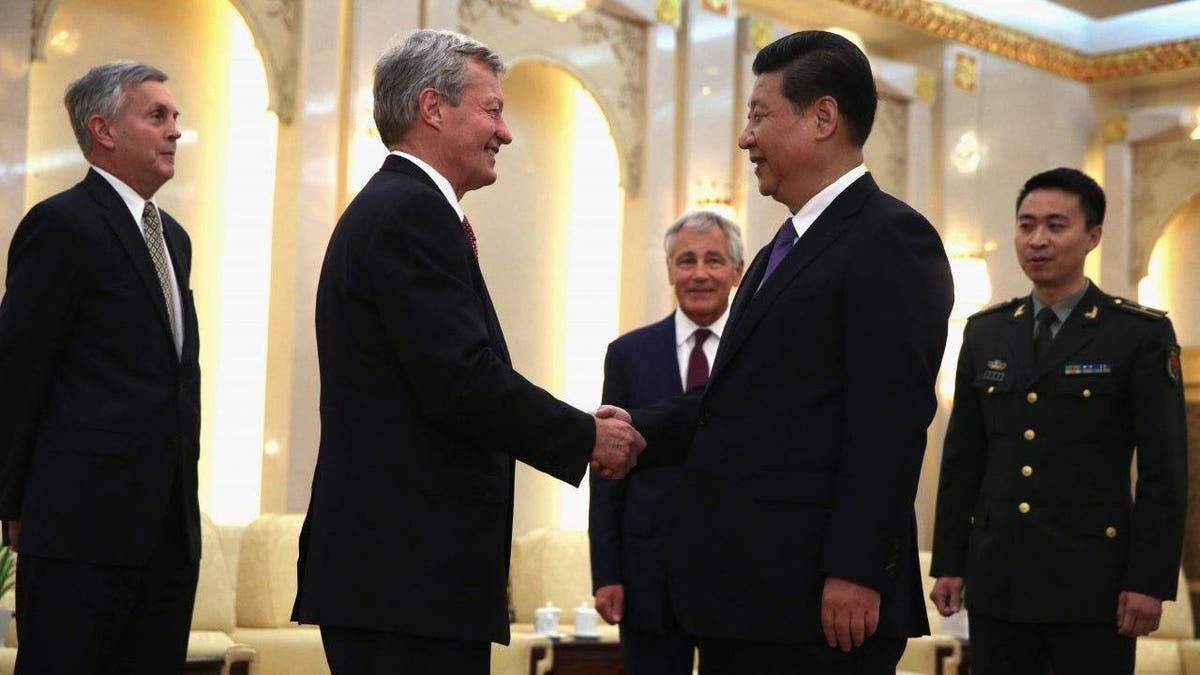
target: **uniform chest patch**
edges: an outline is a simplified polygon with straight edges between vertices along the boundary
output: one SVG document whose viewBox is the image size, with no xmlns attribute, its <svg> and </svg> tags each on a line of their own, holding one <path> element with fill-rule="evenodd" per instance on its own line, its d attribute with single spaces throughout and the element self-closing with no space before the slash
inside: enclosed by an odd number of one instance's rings
<svg viewBox="0 0 1200 675">
<path fill-rule="evenodd" d="M 1173 346 L 1168 350 L 1167 368 L 1168 376 L 1175 384 L 1179 384 L 1181 380 L 1181 371 L 1180 350 L 1178 346 Z"/>
<path fill-rule="evenodd" d="M 1064 369 L 1064 375 L 1082 375 L 1109 374 L 1112 372 L 1111 365 L 1106 363 L 1088 363 L 1086 364 L 1065 364 Z"/>
</svg>

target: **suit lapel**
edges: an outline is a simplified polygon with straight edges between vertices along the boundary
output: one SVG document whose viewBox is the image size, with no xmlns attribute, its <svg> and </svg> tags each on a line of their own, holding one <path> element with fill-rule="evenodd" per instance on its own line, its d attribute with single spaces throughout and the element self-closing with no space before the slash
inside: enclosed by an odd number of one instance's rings
<svg viewBox="0 0 1200 675">
<path fill-rule="evenodd" d="M 656 326 L 653 345 L 648 351 L 647 356 L 642 365 L 650 370 L 654 375 L 655 380 L 661 384 L 661 391 L 666 392 L 670 397 L 683 393 L 683 383 L 680 374 L 675 329 L 675 314 L 671 313 L 667 318 L 659 322 Z"/>
<path fill-rule="evenodd" d="M 750 294 L 736 320 L 728 330 L 729 340 L 722 340 L 710 379 L 710 385 L 722 368 L 737 352 L 781 292 L 791 284 L 815 258 L 844 233 L 851 218 L 860 211 L 866 198 L 879 189 L 869 174 L 865 174 L 850 185 L 828 206 L 796 243 L 765 282 L 761 281 L 765 268 L 765 256 L 771 245 L 764 248 L 755 259 L 755 266 L 762 262 L 761 269 L 755 269 L 753 277 L 743 283 L 738 295 Z"/>
<path fill-rule="evenodd" d="M 480 297 L 484 305 L 486 322 L 491 336 L 499 354 L 504 362 L 511 365 L 511 357 L 504 338 L 500 322 L 484 280 L 478 260 L 472 255 L 468 255 L 472 286 Z M 380 170 L 401 173 L 414 179 L 441 193 L 440 188 L 426 172 L 408 159 L 390 153 L 385 159 Z M 458 227 L 465 251 L 470 251 L 465 233 Z M 450 212 L 449 222 L 453 222 L 457 215 L 448 202 L 446 207 Z"/>
<path fill-rule="evenodd" d="M 83 182 L 86 189 L 102 208 L 101 217 L 112 230 L 126 252 L 142 283 L 159 318 L 168 340 L 172 342 L 172 352 L 174 346 L 165 299 L 144 238 L 141 233 L 139 224 L 133 221 L 124 202 L 108 182 L 93 170 L 89 170 Z"/>
</svg>

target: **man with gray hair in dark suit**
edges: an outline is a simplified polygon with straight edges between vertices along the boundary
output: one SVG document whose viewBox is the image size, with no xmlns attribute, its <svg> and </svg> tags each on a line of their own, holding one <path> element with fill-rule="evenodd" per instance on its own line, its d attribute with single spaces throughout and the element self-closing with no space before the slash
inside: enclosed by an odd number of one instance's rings
<svg viewBox="0 0 1200 675">
<path fill-rule="evenodd" d="M 81 183 L 34 206 L 17 227 L 10 249 L 6 293 L 0 308 L 0 435 L 0 511 L 9 544 L 21 553 L 15 595 L 21 642 L 15 669 L 20 675 L 143 674 L 179 673 L 184 665 L 199 566 L 200 544 L 197 486 L 200 410 L 197 319 L 190 289 L 191 249 L 187 233 L 152 198 L 174 174 L 178 112 L 162 71 L 141 63 L 117 62 L 94 68 L 67 88 L 65 102 L 77 141 L 91 167 Z"/>
</svg>

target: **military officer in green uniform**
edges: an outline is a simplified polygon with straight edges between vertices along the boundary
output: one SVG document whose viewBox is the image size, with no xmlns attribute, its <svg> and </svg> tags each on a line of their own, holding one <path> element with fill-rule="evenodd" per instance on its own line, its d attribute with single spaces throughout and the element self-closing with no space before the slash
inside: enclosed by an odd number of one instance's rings
<svg viewBox="0 0 1200 675">
<path fill-rule="evenodd" d="M 1022 269 L 1033 283 L 1033 294 L 990 307 L 968 319 L 958 365 L 955 394 L 941 465 L 931 572 L 937 580 L 931 596 L 943 616 L 958 612 L 964 599 L 969 610 L 972 657 L 975 675 L 1132 674 L 1136 637 L 1157 629 L 1163 600 L 1174 600 L 1182 545 L 1186 495 L 1186 439 L 1179 348 L 1167 314 L 1105 293 L 1084 276 L 1085 257 L 1100 243 L 1105 206 L 1103 191 L 1091 178 L 1074 169 L 1058 168 L 1027 180 L 1018 197 L 1015 248 Z M 1130 476 L 1136 455 L 1136 484 Z"/>
</svg>

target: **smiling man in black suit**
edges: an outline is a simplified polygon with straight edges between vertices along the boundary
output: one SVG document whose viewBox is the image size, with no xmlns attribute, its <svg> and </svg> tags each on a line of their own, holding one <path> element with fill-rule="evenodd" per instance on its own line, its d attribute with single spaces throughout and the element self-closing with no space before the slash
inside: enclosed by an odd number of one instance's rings
<svg viewBox="0 0 1200 675">
<path fill-rule="evenodd" d="M 516 459 L 575 486 L 580 483 L 590 462 L 604 476 L 623 477 L 644 445 L 634 429 L 614 418 L 598 419 L 559 401 L 515 372 L 479 266 L 476 237 L 459 204 L 464 194 L 495 182 L 496 153 L 513 139 L 502 116 L 504 102 L 498 78 L 505 68 L 497 55 L 475 40 L 448 31 L 419 30 L 381 56 L 375 70 L 375 118 L 382 140 L 392 152 L 341 217 L 329 243 L 318 288 L 316 325 L 320 361 L 322 436 L 310 503 L 301 538 L 295 620 L 320 625 L 326 654 L 334 674 L 487 674 L 491 643 L 509 640 L 506 596 Z"/>
<path fill-rule="evenodd" d="M 34 206 L 19 225 L 10 247 L 6 294 L 0 308 L 0 481 L 0 516 L 6 523 L 8 540 L 20 553 L 16 599 L 21 642 L 16 669 L 19 674 L 130 673 L 152 675 L 181 671 L 185 657 L 200 555 L 197 480 L 200 413 L 197 321 L 189 284 L 191 241 L 178 223 L 150 200 L 174 172 L 178 114 L 163 72 L 141 63 L 120 62 L 94 68 L 68 88 L 65 101 L 76 138 L 91 168 L 81 183 Z"/>
<path fill-rule="evenodd" d="M 878 98 L 866 56 L 848 40 L 830 32 L 804 31 L 779 39 L 758 53 L 747 124 L 738 142 L 754 164 L 760 192 L 786 205 L 793 214 L 750 265 L 736 295 L 706 388 L 656 408 L 634 411 L 635 425 L 648 441 L 644 464 L 686 455 L 676 519 L 668 534 L 668 580 L 682 627 L 699 638 L 702 674 L 893 673 L 907 637 L 928 632 L 917 559 L 914 501 L 929 423 L 936 409 L 934 383 L 944 347 L 953 292 L 948 262 L 939 235 L 922 215 L 880 190 L 863 166 L 862 148 L 871 130 Z"/>
</svg>

